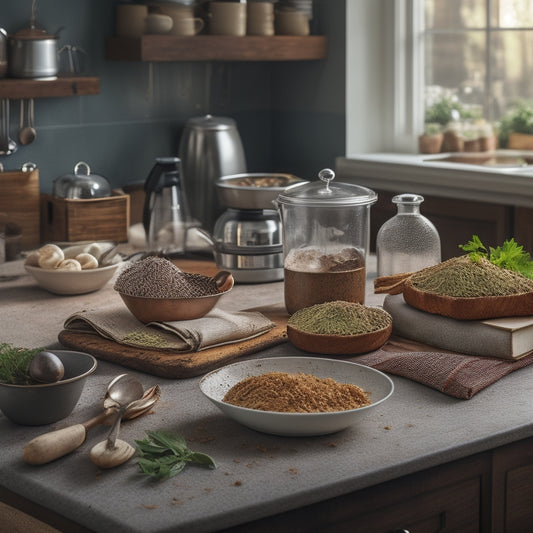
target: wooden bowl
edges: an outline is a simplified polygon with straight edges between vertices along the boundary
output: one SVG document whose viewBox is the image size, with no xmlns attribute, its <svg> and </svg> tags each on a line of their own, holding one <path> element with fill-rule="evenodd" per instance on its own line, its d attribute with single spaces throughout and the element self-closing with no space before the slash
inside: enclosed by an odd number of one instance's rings
<svg viewBox="0 0 533 533">
<path fill-rule="evenodd" d="M 392 332 L 392 322 L 387 327 L 370 333 L 355 335 L 342 335 L 314 334 L 305 332 L 297 329 L 289 325 L 287 327 L 287 334 L 291 343 L 298 348 L 307 352 L 333 355 L 350 354 L 359 354 L 369 352 L 378 349 L 386 343 Z"/>
<path fill-rule="evenodd" d="M 133 296 L 127 295 L 119 292 L 120 296 L 131 313 L 140 321 L 144 323 L 155 322 L 167 322 L 189 320 L 200 318 L 206 315 L 215 305 L 221 296 L 232 289 L 228 289 L 217 294 L 193 298 L 153 298 Z"/>
<path fill-rule="evenodd" d="M 411 280 L 406 280 L 403 289 L 403 295 L 406 302 L 413 307 L 426 312 L 440 315 L 460 320 L 478 320 L 514 316 L 526 316 L 533 315 L 533 292 L 507 296 L 465 297 L 457 297 L 443 296 L 421 291 L 414 287 Z"/>
</svg>

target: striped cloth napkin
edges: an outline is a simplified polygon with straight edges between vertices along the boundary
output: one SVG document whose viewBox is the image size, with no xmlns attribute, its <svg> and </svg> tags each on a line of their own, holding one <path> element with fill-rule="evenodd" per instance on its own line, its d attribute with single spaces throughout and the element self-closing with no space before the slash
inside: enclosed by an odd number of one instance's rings
<svg viewBox="0 0 533 533">
<path fill-rule="evenodd" d="M 520 359 L 513 361 L 483 356 L 473 356 L 447 352 L 414 351 L 398 352 L 381 350 L 357 357 L 354 361 L 378 370 L 407 378 L 433 388 L 450 396 L 462 399 L 469 399 L 478 392 L 512 372 L 533 364 L 533 353 Z"/>
</svg>

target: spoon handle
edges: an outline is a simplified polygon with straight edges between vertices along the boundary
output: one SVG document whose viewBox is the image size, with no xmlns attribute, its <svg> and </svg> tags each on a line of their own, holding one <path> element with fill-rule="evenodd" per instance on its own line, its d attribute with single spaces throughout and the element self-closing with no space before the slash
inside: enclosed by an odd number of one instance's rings
<svg viewBox="0 0 533 533">
<path fill-rule="evenodd" d="M 115 449 L 115 444 L 119 434 L 121 420 L 124 415 L 128 405 L 126 405 L 120 409 L 116 415 L 116 417 L 110 430 L 107 439 L 107 443 L 106 445 L 107 449 Z"/>
<path fill-rule="evenodd" d="M 37 437 L 30 441 L 25 447 L 23 453 L 23 459 L 27 464 L 36 465 L 44 464 L 50 462 L 71 452 L 81 445 L 85 441 L 86 433 L 86 427 L 82 424 L 77 424 L 62 429 L 44 434 Z"/>
<path fill-rule="evenodd" d="M 106 421 L 112 413 L 104 412 L 82 424 L 77 424 L 54 431 L 43 434 L 31 440 L 25 447 L 23 451 L 23 459 L 27 464 L 36 465 L 45 464 L 61 457 L 71 452 L 77 448 L 85 441 L 87 430 L 92 427 Z"/>
</svg>

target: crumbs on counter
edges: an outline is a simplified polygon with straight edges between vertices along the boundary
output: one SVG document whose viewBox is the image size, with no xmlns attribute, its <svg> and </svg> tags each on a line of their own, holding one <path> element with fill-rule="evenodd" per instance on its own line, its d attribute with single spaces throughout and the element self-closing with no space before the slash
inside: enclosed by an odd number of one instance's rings
<svg viewBox="0 0 533 533">
<path fill-rule="evenodd" d="M 233 485 L 234 486 L 242 486 L 242 481 L 238 480 L 234 482 Z"/>
<path fill-rule="evenodd" d="M 384 429 L 386 430 L 390 430 L 393 428 L 390 426 L 384 426 L 383 430 Z"/>
</svg>

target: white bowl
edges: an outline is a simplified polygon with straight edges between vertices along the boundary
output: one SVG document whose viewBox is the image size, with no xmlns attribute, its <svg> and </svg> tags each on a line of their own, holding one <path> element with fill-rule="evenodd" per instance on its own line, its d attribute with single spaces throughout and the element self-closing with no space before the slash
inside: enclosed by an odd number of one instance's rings
<svg viewBox="0 0 533 533">
<path fill-rule="evenodd" d="M 83 294 L 98 290 L 104 286 L 112 277 L 121 263 L 117 263 L 108 266 L 91 269 L 76 271 L 57 269 L 44 269 L 40 267 L 25 265 L 26 270 L 37 282 L 40 287 L 56 294 L 65 295 Z"/>
<path fill-rule="evenodd" d="M 370 409 L 372 409 L 384 401 L 392 394 L 394 387 L 392 380 L 383 373 L 370 367 L 350 362 L 331 359 L 295 356 L 242 361 L 215 370 L 204 376 L 200 382 L 200 388 L 204 395 L 210 400 L 226 415 L 247 427 L 266 433 L 284 436 L 312 436 L 329 434 L 342 430 L 352 425 Z M 306 373 L 322 378 L 330 377 L 341 383 L 349 383 L 359 386 L 370 395 L 371 404 L 361 408 L 343 411 L 322 413 L 284 413 L 258 410 L 236 406 L 222 401 L 227 391 L 240 381 L 248 377 L 261 375 L 269 372 Z"/>
</svg>

